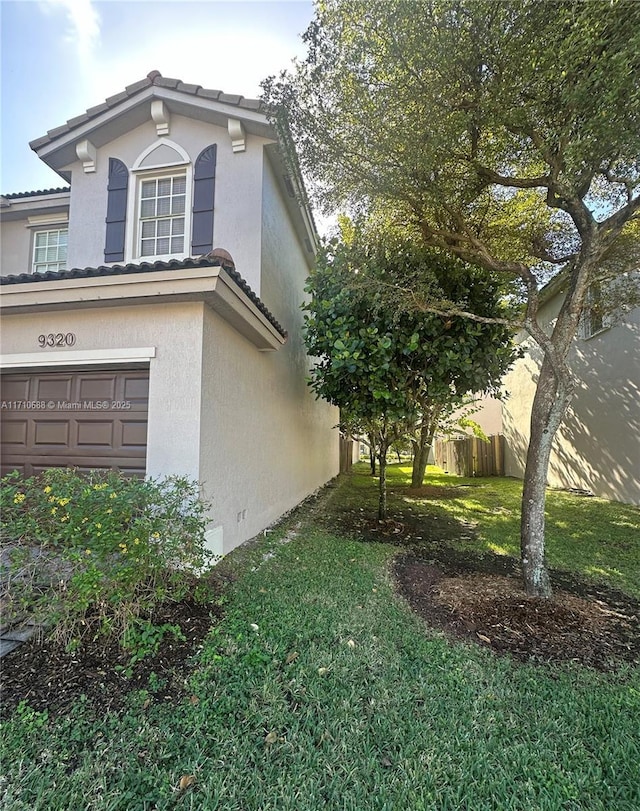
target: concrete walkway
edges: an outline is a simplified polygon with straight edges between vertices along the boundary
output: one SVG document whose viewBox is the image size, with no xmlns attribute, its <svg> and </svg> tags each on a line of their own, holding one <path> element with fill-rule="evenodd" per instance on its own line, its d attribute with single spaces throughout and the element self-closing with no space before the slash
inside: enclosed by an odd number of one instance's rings
<svg viewBox="0 0 640 811">
<path fill-rule="evenodd" d="M 29 623 L 14 627 L 0 628 L 0 658 L 9 653 L 32 637 L 38 629 L 37 625 Z"/>
</svg>

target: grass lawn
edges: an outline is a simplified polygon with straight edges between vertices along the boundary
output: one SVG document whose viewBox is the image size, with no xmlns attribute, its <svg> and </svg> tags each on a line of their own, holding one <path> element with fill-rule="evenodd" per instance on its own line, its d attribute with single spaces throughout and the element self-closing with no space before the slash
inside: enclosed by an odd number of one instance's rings
<svg viewBox="0 0 640 811">
<path fill-rule="evenodd" d="M 155 702 L 142 690 L 120 714 L 103 714 L 82 700 L 68 716 L 52 719 L 23 705 L 5 725 L 2 740 L 1 808 L 58 811 L 164 811 L 170 809 L 243 811 L 339 809 L 343 811 L 446 811 L 638 811 L 640 801 L 640 669 L 625 668 L 609 675 L 579 667 L 523 666 L 478 647 L 454 643 L 426 627 L 394 592 L 388 569 L 398 547 L 344 537 L 326 528 L 325 513 L 345 507 L 367 510 L 375 503 L 374 483 L 361 465 L 355 475 L 342 477 L 326 498 L 302 508 L 256 544 L 235 552 L 227 562 L 239 576 L 229 591 L 225 617 L 205 642 L 190 682 L 169 701 Z M 550 496 L 549 558 L 552 564 L 603 578 L 633 594 L 639 592 L 638 510 L 554 492 Z M 518 483 L 507 480 L 464 480 L 433 473 L 428 480 L 435 486 L 474 484 L 461 498 L 417 499 L 406 492 L 406 468 L 391 467 L 391 504 L 475 525 L 476 539 L 465 543 L 511 553 L 517 546 Z"/>
</svg>

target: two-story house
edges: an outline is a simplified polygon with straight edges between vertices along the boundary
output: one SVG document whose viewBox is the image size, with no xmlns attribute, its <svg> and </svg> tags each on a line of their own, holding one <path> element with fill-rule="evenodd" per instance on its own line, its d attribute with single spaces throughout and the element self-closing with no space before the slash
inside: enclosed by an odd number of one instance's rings
<svg viewBox="0 0 640 811">
<path fill-rule="evenodd" d="M 338 472 L 337 410 L 315 398 L 305 383 L 309 365 L 301 335 L 304 281 L 315 259 L 317 236 L 300 177 L 283 158 L 283 145 L 259 102 L 166 78 L 156 72 L 31 143 L 36 154 L 69 185 L 63 188 L 5 195 L 2 199 L 2 472 L 16 468 L 28 476 L 50 466 L 120 469 L 139 476 L 187 475 L 202 482 L 204 497 L 212 502 L 209 544 L 216 553 L 225 553 L 278 518 Z"/>
</svg>

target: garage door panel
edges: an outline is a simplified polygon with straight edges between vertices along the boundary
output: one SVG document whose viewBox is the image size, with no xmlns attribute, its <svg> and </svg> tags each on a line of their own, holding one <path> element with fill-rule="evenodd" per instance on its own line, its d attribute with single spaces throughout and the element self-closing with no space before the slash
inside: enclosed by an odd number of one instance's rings
<svg viewBox="0 0 640 811">
<path fill-rule="evenodd" d="M 46 446 L 68 446 L 70 443 L 70 424 L 68 420 L 56 420 L 34 419 L 33 423 L 34 429 L 33 445 L 41 450 Z"/>
<path fill-rule="evenodd" d="M 3 417 L 0 432 L 3 449 L 11 447 L 14 452 L 27 446 L 28 422 L 26 419 L 12 419 Z"/>
<path fill-rule="evenodd" d="M 70 401 L 72 394 L 72 375 L 63 375 L 56 377 L 49 375 L 35 375 L 32 388 L 33 392 L 33 399 L 40 401 Z"/>
<path fill-rule="evenodd" d="M 58 372 L 5 375 L 2 379 L 4 393 L 10 390 L 12 400 L 42 400 L 55 403 L 55 407 L 47 405 L 46 410 L 2 410 L 2 473 L 17 470 L 27 477 L 52 467 L 75 467 L 82 471 L 97 469 L 120 469 L 128 475 L 144 478 L 146 465 L 148 371 L 132 370 L 103 371 L 94 372 Z M 58 405 L 62 400 L 66 403 L 66 408 Z M 98 400 L 101 404 L 99 410 L 95 405 Z"/>
<path fill-rule="evenodd" d="M 148 404 L 148 378 L 136 377 L 132 377 L 125 379 L 123 389 L 123 399 L 126 401 L 135 402 L 141 404 Z"/>
<path fill-rule="evenodd" d="M 146 443 L 147 425 L 146 421 L 122 421 L 121 426 L 121 448 L 146 447 Z"/>
<path fill-rule="evenodd" d="M 30 380 L 29 376 L 19 376 L 15 375 L 10 380 L 2 381 L 2 400 L 11 401 L 25 401 L 30 399 L 29 394 L 29 384 Z"/>
<path fill-rule="evenodd" d="M 91 447 L 94 448 L 100 447 L 113 448 L 114 444 L 114 424 L 112 421 L 76 420 L 75 429 L 75 442 L 72 444 L 79 449 Z"/>
<path fill-rule="evenodd" d="M 78 383 L 78 399 L 82 401 L 91 400 L 101 400 L 114 401 L 116 398 L 116 379 L 115 375 L 96 378 L 88 377 L 81 377 Z"/>
</svg>

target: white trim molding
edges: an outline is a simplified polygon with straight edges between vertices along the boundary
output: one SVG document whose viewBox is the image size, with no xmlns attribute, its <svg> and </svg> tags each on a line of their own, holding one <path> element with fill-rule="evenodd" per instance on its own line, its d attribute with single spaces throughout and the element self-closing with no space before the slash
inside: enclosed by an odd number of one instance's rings
<svg viewBox="0 0 640 811">
<path fill-rule="evenodd" d="M 46 367 L 53 366 L 104 365 L 118 363 L 147 363 L 156 356 L 156 347 L 137 348 L 86 350 L 46 351 L 25 353 L 15 353 L 0 355 L 0 368 L 4 370 L 22 368 Z"/>
<path fill-rule="evenodd" d="M 61 225 L 68 224 L 69 220 L 68 212 L 59 212 L 55 213 L 34 215 L 28 217 L 26 227 L 31 228 L 44 228 L 48 226 Z"/>
<path fill-rule="evenodd" d="M 76 154 L 78 158 L 83 164 L 83 169 L 85 173 L 96 173 L 96 148 L 90 141 L 85 139 L 76 144 Z"/>
<path fill-rule="evenodd" d="M 241 121 L 237 119 L 229 118 L 228 121 L 228 132 L 232 142 L 232 149 L 234 153 L 246 151 L 246 137 L 245 130 Z"/>
<path fill-rule="evenodd" d="M 170 123 L 171 117 L 168 109 L 161 99 L 154 99 L 151 103 L 151 116 L 156 126 L 156 131 L 158 136 L 170 135 Z"/>
</svg>

